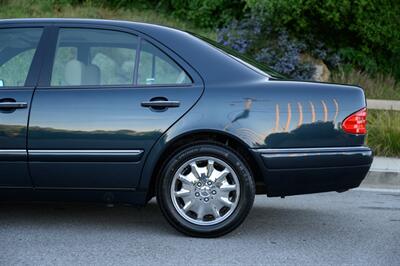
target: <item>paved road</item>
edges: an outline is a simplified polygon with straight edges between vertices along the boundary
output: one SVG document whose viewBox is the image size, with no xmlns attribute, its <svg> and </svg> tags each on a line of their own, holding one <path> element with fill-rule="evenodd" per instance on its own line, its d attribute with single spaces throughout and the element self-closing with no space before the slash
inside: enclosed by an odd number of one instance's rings
<svg viewBox="0 0 400 266">
<path fill-rule="evenodd" d="M 400 265 L 400 191 L 351 191 L 341 194 L 335 193 L 290 197 L 283 199 L 269 199 L 264 196 L 258 196 L 254 207 L 247 220 L 239 229 L 224 237 L 217 239 L 196 239 L 183 236 L 173 230 L 164 220 L 155 202 L 151 202 L 147 207 L 141 209 L 124 206 L 109 208 L 102 205 L 50 204 L 0 204 L 0 265 L 138 265 L 146 264 L 171 265 L 208 265 L 237 264 L 244 265 L 267 264 L 328 265 L 346 264 L 365 265 Z"/>
</svg>

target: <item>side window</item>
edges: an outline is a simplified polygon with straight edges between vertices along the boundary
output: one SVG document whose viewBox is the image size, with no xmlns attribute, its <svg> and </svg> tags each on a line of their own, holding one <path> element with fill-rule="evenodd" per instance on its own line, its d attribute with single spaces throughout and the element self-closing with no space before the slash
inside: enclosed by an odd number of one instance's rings
<svg viewBox="0 0 400 266">
<path fill-rule="evenodd" d="M 188 84 L 193 83 L 189 77 L 184 70 L 180 67 L 169 57 L 159 49 L 150 43 L 146 41 L 142 41 L 141 47 L 139 64 L 138 73 L 138 84 L 142 85 L 165 84 L 165 85 L 172 84 Z"/>
<path fill-rule="evenodd" d="M 0 87 L 23 87 L 25 84 L 33 58 L 37 48 L 43 29 L 39 28 L 19 28 L 17 29 L 0 29 Z"/>
<path fill-rule="evenodd" d="M 137 36 L 130 34 L 109 30 L 64 28 L 59 31 L 56 53 L 53 68 L 51 80 L 51 86 L 109 85 L 132 85 L 134 82 L 134 75 L 136 52 L 138 41 Z"/>
<path fill-rule="evenodd" d="M 75 47 L 69 47 L 63 46 L 65 47 L 59 47 L 56 51 L 56 56 L 57 60 L 55 60 L 53 67 L 53 71 L 51 85 L 66 85 L 65 80 L 65 67 L 70 61 L 75 60 L 76 60 L 77 56 L 77 48 Z"/>
<path fill-rule="evenodd" d="M 109 85 L 116 84 L 133 84 L 135 60 L 136 54 L 136 50 L 132 52 L 132 49 L 127 48 L 105 47 L 97 47 L 90 49 L 90 55 L 92 59 L 92 64 L 96 66 L 100 69 L 101 74 L 101 84 L 105 84 Z"/>
</svg>

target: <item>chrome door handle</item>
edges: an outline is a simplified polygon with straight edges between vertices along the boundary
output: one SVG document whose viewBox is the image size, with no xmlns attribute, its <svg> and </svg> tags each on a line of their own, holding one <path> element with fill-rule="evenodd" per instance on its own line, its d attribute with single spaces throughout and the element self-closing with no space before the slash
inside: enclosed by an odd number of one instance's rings
<svg viewBox="0 0 400 266">
<path fill-rule="evenodd" d="M 180 106 L 180 101 L 170 101 L 160 100 L 156 100 L 154 101 L 145 101 L 141 103 L 141 106 L 144 107 L 169 108 L 175 108 Z"/>
<path fill-rule="evenodd" d="M 25 102 L 0 102 L 0 109 L 12 109 L 23 108 L 27 108 L 28 104 Z"/>
</svg>

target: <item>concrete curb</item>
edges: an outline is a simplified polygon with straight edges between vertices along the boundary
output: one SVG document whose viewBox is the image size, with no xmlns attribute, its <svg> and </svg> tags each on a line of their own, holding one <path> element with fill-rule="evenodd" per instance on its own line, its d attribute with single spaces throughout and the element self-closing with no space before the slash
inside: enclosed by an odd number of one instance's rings
<svg viewBox="0 0 400 266">
<path fill-rule="evenodd" d="M 400 172 L 400 158 L 381 157 L 375 156 L 371 167 L 371 171 L 384 172 Z"/>
<path fill-rule="evenodd" d="M 376 187 L 395 188 L 400 189 L 400 158 L 375 157 L 369 173 L 361 185 L 371 187 Z"/>
<path fill-rule="evenodd" d="M 368 109 L 385 110 L 400 110 L 400 101 L 386 100 L 367 99 L 367 105 Z"/>
<path fill-rule="evenodd" d="M 398 172 L 384 172 L 370 171 L 367 176 L 362 183 L 361 186 L 368 187 L 374 187 L 391 188 L 395 188 L 400 189 L 400 173 Z"/>
</svg>

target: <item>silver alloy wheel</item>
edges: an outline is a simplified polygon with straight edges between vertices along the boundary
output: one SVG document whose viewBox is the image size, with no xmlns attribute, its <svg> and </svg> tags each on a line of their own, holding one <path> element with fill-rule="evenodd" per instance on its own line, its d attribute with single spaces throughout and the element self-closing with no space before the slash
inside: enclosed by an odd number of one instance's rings
<svg viewBox="0 0 400 266">
<path fill-rule="evenodd" d="M 200 225 L 212 225 L 217 224 L 227 219 L 234 211 L 238 204 L 240 193 L 240 184 L 237 175 L 227 163 L 217 158 L 216 157 L 198 157 L 185 162 L 176 172 L 173 178 L 170 192 L 172 201 L 175 208 L 182 217 L 193 224 Z"/>
</svg>

